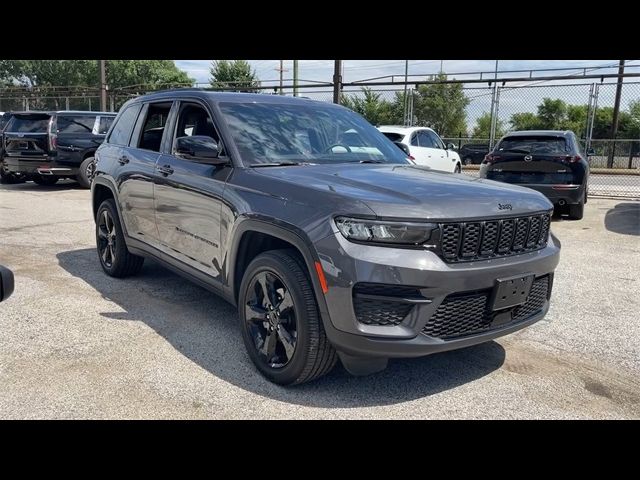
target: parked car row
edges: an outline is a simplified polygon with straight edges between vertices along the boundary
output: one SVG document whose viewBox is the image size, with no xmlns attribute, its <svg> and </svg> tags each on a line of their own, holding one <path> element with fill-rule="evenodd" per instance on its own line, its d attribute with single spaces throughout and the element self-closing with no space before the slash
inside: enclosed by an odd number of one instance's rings
<svg viewBox="0 0 640 480">
<path fill-rule="evenodd" d="M 0 182 L 9 183 L 31 180 L 40 185 L 52 185 L 62 178 L 75 178 L 84 188 L 89 188 L 95 165 L 94 153 L 103 140 L 116 114 L 111 112 L 67 111 L 27 111 L 5 113 L 0 124 Z"/>
</svg>

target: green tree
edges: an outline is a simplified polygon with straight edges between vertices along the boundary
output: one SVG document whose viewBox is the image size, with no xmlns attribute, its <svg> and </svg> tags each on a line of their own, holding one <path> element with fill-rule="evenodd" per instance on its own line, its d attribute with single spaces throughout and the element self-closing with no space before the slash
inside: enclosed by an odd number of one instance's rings
<svg viewBox="0 0 640 480">
<path fill-rule="evenodd" d="M 565 102 L 560 99 L 556 99 L 544 98 L 542 102 L 537 109 L 537 115 L 540 126 L 537 128 L 548 129 L 560 129 L 565 121 L 567 113 L 567 106 Z"/>
<path fill-rule="evenodd" d="M 9 60 L 0 65 L 0 77 L 23 86 L 33 87 L 56 86 L 82 86 L 99 88 L 98 60 Z M 108 60 L 106 64 L 107 83 L 112 90 L 118 88 L 132 86 L 158 86 L 191 85 L 193 81 L 186 73 L 177 68 L 174 62 L 170 60 Z"/>
<path fill-rule="evenodd" d="M 588 109 L 588 105 L 567 105 L 566 113 L 566 117 L 561 126 L 562 129 L 572 131 L 580 138 L 584 138 L 586 135 Z"/>
<path fill-rule="evenodd" d="M 516 130 L 531 130 L 541 128 L 539 119 L 537 115 L 533 113 L 529 112 L 524 112 L 520 113 L 512 114 L 510 121 L 511 129 Z"/>
<path fill-rule="evenodd" d="M 110 60 L 106 62 L 106 79 L 110 89 L 115 89 L 125 87 L 140 85 L 144 88 L 166 88 L 192 86 L 195 79 L 190 78 L 186 73 L 178 68 L 172 60 Z"/>
<path fill-rule="evenodd" d="M 372 124 L 377 125 L 397 123 L 394 117 L 394 108 L 391 102 L 381 99 L 381 93 L 375 93 L 370 88 L 362 87 L 362 96 L 355 94 L 350 95 L 346 94 L 341 96 L 341 104 L 346 107 L 360 114 Z"/>
<path fill-rule="evenodd" d="M 491 130 L 491 113 L 486 113 L 477 118 L 472 134 L 472 137 L 478 139 L 489 139 Z M 504 123 L 503 121 L 498 119 L 496 123 L 496 127 L 495 138 L 499 138 L 503 136 L 505 132 Z"/>
<path fill-rule="evenodd" d="M 442 136 L 457 136 L 461 132 L 467 132 L 466 117 L 466 108 L 469 102 L 460 83 L 436 83 L 419 86 L 414 102 L 414 114 L 417 118 L 417 125 L 424 126 L 429 126 L 435 130 Z M 429 80 L 444 81 L 448 78 L 446 74 L 441 73 L 430 78 Z"/>
<path fill-rule="evenodd" d="M 218 61 L 213 61 L 210 68 L 210 72 L 211 76 L 210 81 L 211 86 L 215 88 L 232 88 L 233 90 L 248 91 L 256 91 L 253 87 L 259 86 L 259 81 L 254 70 L 252 70 L 250 64 L 245 60 L 220 60 Z"/>
<path fill-rule="evenodd" d="M 629 134 L 631 139 L 632 138 L 636 139 L 640 138 L 640 100 L 630 102 L 628 110 L 630 115 L 630 130 Z"/>
</svg>

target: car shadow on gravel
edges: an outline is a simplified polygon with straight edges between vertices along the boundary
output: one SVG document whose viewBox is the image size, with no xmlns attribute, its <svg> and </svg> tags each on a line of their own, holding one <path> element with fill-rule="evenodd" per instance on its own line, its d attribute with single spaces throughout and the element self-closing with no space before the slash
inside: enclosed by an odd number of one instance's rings
<svg viewBox="0 0 640 480">
<path fill-rule="evenodd" d="M 28 192 L 29 191 L 40 192 L 72 190 L 84 190 L 84 188 L 80 186 L 80 184 L 73 180 L 62 180 L 51 186 L 42 186 L 30 181 L 21 183 L 9 184 L 0 184 L 0 190 Z"/>
<path fill-rule="evenodd" d="M 57 258 L 62 268 L 91 285 L 105 298 L 115 303 L 120 311 L 101 313 L 106 322 L 116 320 L 144 322 L 165 339 L 179 352 L 201 367 L 227 382 L 256 394 L 289 403 L 324 408 L 349 408 L 396 404 L 436 394 L 477 380 L 500 368 L 505 361 L 505 352 L 502 346 L 493 341 L 461 350 L 413 359 L 392 359 L 386 371 L 366 377 L 352 377 L 339 365 L 328 375 L 309 384 L 286 388 L 275 385 L 264 379 L 250 363 L 237 324 L 237 310 L 223 300 L 148 259 L 138 276 L 125 279 L 112 279 L 102 272 L 95 249 L 82 249 L 58 253 Z"/>
<path fill-rule="evenodd" d="M 622 234 L 640 236 L 640 202 L 628 203 L 619 203 L 613 208 L 607 211 L 604 221 L 606 229 L 612 232 Z"/>
</svg>

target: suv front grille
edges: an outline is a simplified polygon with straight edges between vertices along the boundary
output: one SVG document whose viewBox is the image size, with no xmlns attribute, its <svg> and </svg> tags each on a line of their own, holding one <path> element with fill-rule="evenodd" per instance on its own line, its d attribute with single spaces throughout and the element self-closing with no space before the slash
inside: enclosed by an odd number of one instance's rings
<svg viewBox="0 0 640 480">
<path fill-rule="evenodd" d="M 537 215 L 499 220 L 495 219 L 479 222 L 470 222 L 444 223 L 440 224 L 441 237 L 440 250 L 441 255 L 447 262 L 457 262 L 491 258 L 498 256 L 508 256 L 544 248 L 547 244 L 550 224 L 550 214 Z"/>
<path fill-rule="evenodd" d="M 448 295 L 423 328 L 422 333 L 431 337 L 446 339 L 467 335 L 481 333 L 495 328 L 492 323 L 496 315 L 506 312 L 511 313 L 511 322 L 501 323 L 500 327 L 525 320 L 538 313 L 543 309 L 544 305 L 550 294 L 550 275 L 535 279 L 526 302 L 519 306 L 495 312 L 490 310 L 491 289 L 476 292 Z"/>
<path fill-rule="evenodd" d="M 395 326 L 401 323 L 415 307 L 415 303 L 409 303 L 402 300 L 408 298 L 422 298 L 420 292 L 417 288 L 401 286 L 371 283 L 357 283 L 353 289 L 353 304 L 356 317 L 359 322 L 367 325 L 384 326 Z"/>
</svg>

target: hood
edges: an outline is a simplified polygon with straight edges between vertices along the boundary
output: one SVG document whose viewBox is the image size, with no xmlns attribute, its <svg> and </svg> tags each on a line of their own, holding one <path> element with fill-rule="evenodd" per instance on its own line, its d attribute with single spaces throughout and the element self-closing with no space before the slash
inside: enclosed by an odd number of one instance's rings
<svg viewBox="0 0 640 480">
<path fill-rule="evenodd" d="M 411 219 L 455 219 L 493 217 L 504 215 L 529 214 L 533 212 L 551 210 L 552 204 L 543 195 L 531 189 L 474 177 L 438 172 L 417 166 L 384 164 L 339 164 L 335 165 L 308 165 L 254 169 L 261 174 L 299 186 L 305 186 L 308 201 L 308 189 L 340 195 L 351 201 L 358 200 L 366 205 L 379 217 Z M 280 192 L 281 196 L 292 202 L 300 199 L 291 198 L 286 192 Z M 341 211 L 340 205 L 336 205 L 337 210 Z"/>
</svg>

